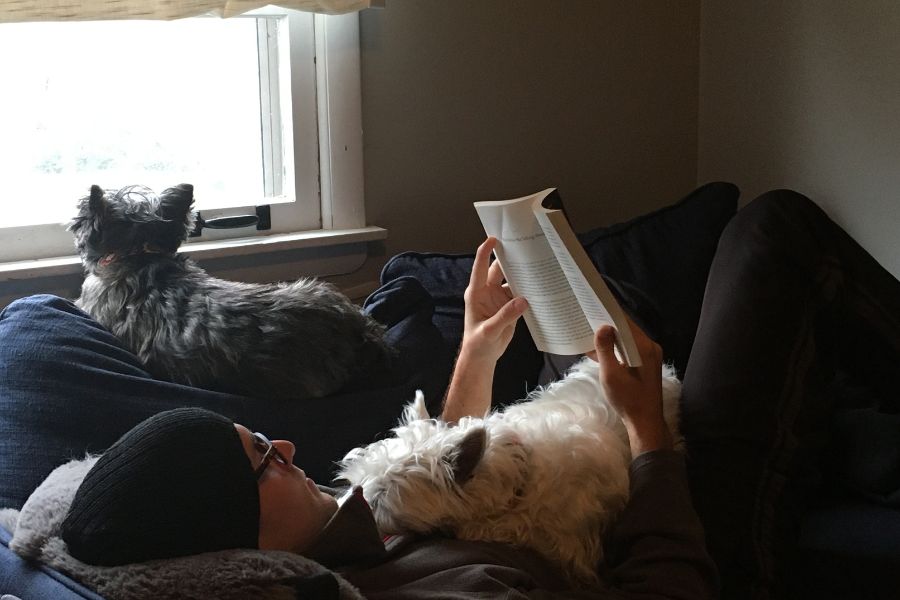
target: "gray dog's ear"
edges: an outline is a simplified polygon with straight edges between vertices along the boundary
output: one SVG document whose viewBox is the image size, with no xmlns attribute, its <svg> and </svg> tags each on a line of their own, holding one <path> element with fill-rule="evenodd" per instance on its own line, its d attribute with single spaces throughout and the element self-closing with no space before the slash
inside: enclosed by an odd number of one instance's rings
<svg viewBox="0 0 900 600">
<path fill-rule="evenodd" d="M 92 185 L 90 189 L 89 204 L 88 204 L 90 212 L 94 214 L 98 214 L 102 212 L 104 208 L 104 200 L 105 194 L 103 189 L 97 185 Z"/>
<path fill-rule="evenodd" d="M 458 485 L 462 485 L 471 478 L 475 468 L 483 457 L 486 444 L 487 433 L 483 427 L 476 427 L 466 434 L 452 454 L 449 461 L 452 467 L 454 480 Z"/>
<path fill-rule="evenodd" d="M 160 215 L 163 219 L 181 221 L 185 219 L 189 212 L 194 200 L 193 191 L 193 185 L 184 183 L 174 187 L 165 189 L 160 195 Z"/>
</svg>

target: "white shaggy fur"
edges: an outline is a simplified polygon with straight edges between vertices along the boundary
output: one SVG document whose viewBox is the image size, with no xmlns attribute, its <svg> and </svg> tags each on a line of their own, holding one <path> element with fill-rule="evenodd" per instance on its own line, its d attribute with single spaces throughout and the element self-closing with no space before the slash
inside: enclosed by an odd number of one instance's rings
<svg viewBox="0 0 900 600">
<path fill-rule="evenodd" d="M 407 407 L 394 436 L 348 452 L 342 462 L 339 477 L 361 486 L 383 534 L 441 531 L 461 539 L 505 542 L 533 549 L 561 565 L 574 582 L 590 583 L 596 580 L 597 565 L 602 558 L 601 534 L 627 502 L 630 449 L 624 424 L 601 390 L 597 363 L 587 358 L 574 365 L 564 379 L 533 393 L 524 401 L 482 418 L 463 418 L 455 426 L 428 417 L 421 392 Z M 677 423 L 681 386 L 670 367 L 663 367 L 663 397 L 665 417 L 678 447 L 682 446 Z"/>
</svg>

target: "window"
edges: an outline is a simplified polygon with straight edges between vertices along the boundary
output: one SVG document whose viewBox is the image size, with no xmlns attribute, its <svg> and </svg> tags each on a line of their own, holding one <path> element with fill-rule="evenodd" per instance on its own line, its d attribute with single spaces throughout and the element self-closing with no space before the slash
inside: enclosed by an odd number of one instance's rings
<svg viewBox="0 0 900 600">
<path fill-rule="evenodd" d="M 95 183 L 109 189 L 140 182 L 158 191 L 183 181 L 195 185 L 196 206 L 207 220 L 225 214 L 252 213 L 256 205 L 271 205 L 272 229 L 261 234 L 363 227 L 357 15 L 330 16 L 259 11 L 248 16 L 225 19 L 200 18 L 171 21 L 127 21 L 0 24 L 0 53 L 28 59 L 0 61 L 0 73 L 7 93 L 0 95 L 0 175 L 5 190 L 0 197 L 0 263 L 73 254 L 72 236 L 61 225 L 73 216 L 75 202 Z M 205 230 L 199 241 L 258 234 L 255 228 L 228 230 Z"/>
</svg>

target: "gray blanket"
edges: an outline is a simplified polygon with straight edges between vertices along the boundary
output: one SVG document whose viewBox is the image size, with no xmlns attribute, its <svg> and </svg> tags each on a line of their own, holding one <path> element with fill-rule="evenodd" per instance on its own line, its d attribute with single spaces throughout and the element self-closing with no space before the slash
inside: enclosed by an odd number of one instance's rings
<svg viewBox="0 0 900 600">
<path fill-rule="evenodd" d="M 218 598 L 222 600 L 256 598 L 275 600 L 319 597 L 324 583 L 333 586 L 332 577 L 337 584 L 339 599 L 361 599 L 362 595 L 344 579 L 312 560 L 287 552 L 251 550 L 229 550 L 179 558 L 112 567 L 99 567 L 82 563 L 68 554 L 65 543 L 59 536 L 59 529 L 79 484 L 97 458 L 90 457 L 67 463 L 55 469 L 27 500 L 20 511 L 5 509 L 0 512 L 0 523 L 14 533 L 9 547 L 22 557 L 39 561 L 65 574 L 110 600 L 161 600 Z"/>
</svg>

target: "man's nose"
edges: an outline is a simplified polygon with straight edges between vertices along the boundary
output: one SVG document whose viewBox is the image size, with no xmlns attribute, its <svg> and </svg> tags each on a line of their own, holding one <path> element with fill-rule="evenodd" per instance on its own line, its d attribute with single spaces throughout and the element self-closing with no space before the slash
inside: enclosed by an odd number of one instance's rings
<svg viewBox="0 0 900 600">
<path fill-rule="evenodd" d="M 294 457 L 296 449 L 293 443 L 287 440 L 275 440 L 271 442 L 283 456 L 287 459 L 290 464 L 293 464 Z"/>
</svg>

